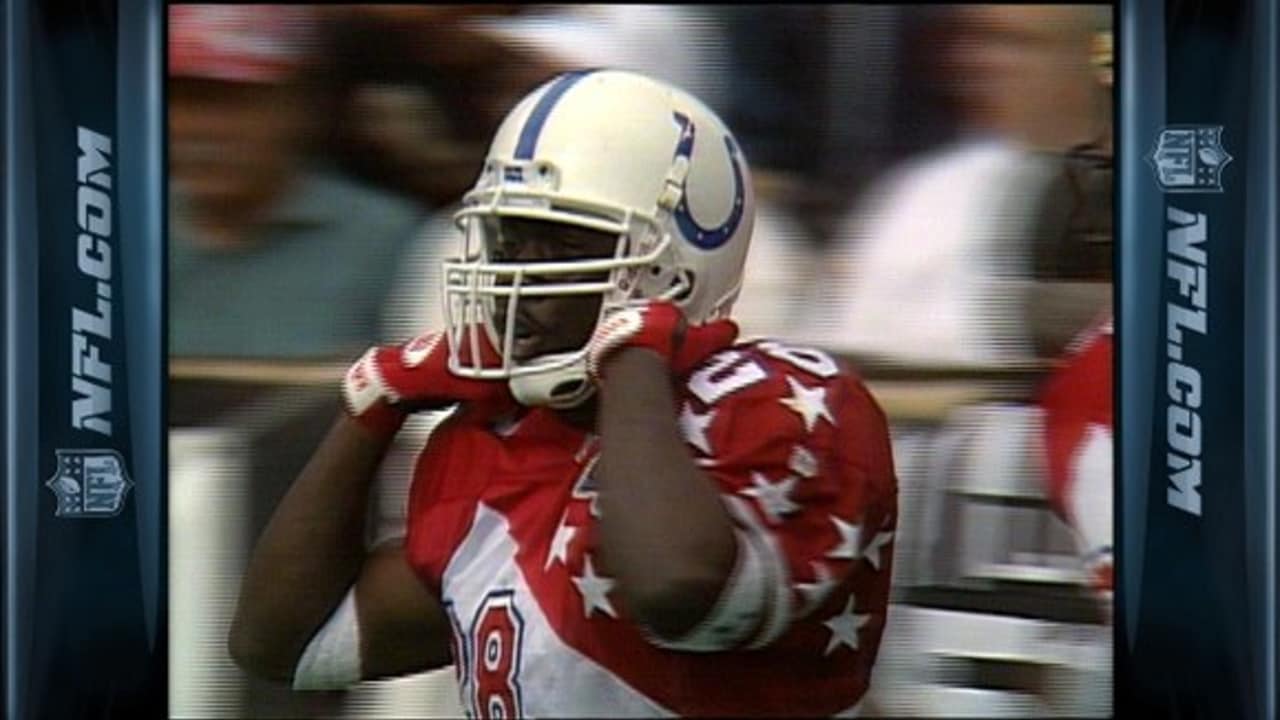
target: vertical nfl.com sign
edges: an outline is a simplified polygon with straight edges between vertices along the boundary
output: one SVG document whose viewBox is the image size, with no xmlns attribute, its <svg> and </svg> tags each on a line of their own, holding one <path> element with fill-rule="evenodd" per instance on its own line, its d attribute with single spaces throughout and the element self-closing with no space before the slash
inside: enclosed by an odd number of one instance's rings
<svg viewBox="0 0 1280 720">
<path fill-rule="evenodd" d="M 1209 212 L 1175 206 L 1171 200 L 1165 208 L 1165 256 L 1164 315 L 1167 327 L 1164 358 L 1168 393 L 1166 436 L 1167 477 L 1166 498 L 1169 507 L 1200 518 L 1203 512 L 1202 465 L 1206 431 L 1199 415 L 1206 399 L 1201 360 L 1207 350 L 1211 328 L 1208 286 L 1211 250 Z M 1165 193 L 1222 193 L 1222 171 L 1232 158 L 1222 146 L 1223 126 L 1182 126 L 1164 127 L 1147 159 L 1154 169 L 1157 183 Z"/>
<path fill-rule="evenodd" d="M 1223 148 L 1221 140 L 1223 126 L 1169 126 L 1161 131 L 1151 152 L 1147 158 L 1155 170 L 1156 180 L 1164 192 L 1222 192 L 1221 172 L 1233 158 Z"/>
</svg>

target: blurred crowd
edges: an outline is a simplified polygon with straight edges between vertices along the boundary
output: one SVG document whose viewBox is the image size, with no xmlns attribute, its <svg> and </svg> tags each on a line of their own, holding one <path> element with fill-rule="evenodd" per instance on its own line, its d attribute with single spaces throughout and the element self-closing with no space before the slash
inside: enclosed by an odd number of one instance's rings
<svg viewBox="0 0 1280 720">
<path fill-rule="evenodd" d="M 385 322 L 433 303 L 422 266 L 452 242 L 440 221 L 475 178 L 491 132 L 515 99 L 558 71 L 592 65 L 634 68 L 690 89 L 729 120 L 757 171 L 762 208 L 746 293 L 739 313 L 748 331 L 779 335 L 803 334 L 825 346 L 902 362 L 985 363 L 1053 356 L 1107 301 L 1101 289 L 1109 274 L 1109 194 L 1090 186 L 1087 168 L 1063 160 L 1081 147 L 1109 157 L 1111 90 L 1094 61 L 1097 38 L 1111 20 L 1108 7 L 564 6 L 475 6 L 173 7 L 171 21 L 170 84 L 173 352 L 181 356 L 342 357 L 389 332 Z M 1082 285 L 1050 294 L 1030 282 Z"/>
<path fill-rule="evenodd" d="M 1044 461 L 1035 459 L 1042 411 L 1033 400 L 1038 376 L 1070 356 L 1073 343 L 1111 317 L 1111 6 L 580 5 L 176 6 L 169 9 L 170 353 L 176 359 L 349 361 L 372 342 L 397 341 L 440 323 L 438 262 L 456 249 L 451 214 L 480 169 L 489 137 L 515 100 L 559 71 L 604 66 L 637 70 L 684 87 L 705 100 L 735 130 L 755 173 L 758 207 L 745 284 L 735 314 L 745 333 L 809 342 L 850 358 L 867 373 L 1033 373 L 1022 399 L 938 406 L 938 393 L 925 392 L 929 413 L 888 401 L 903 492 L 896 587 L 989 587 L 1011 578 L 1019 589 L 1050 577 L 1075 577 L 1064 557 L 1077 555 L 1066 516 L 1014 503 L 1044 484 Z M 1100 683 L 1098 641 L 1044 639 L 1047 626 L 1002 626 L 1008 608 L 971 609 L 974 639 L 938 640 L 957 627 L 950 615 L 928 616 L 929 601 L 906 598 L 884 641 L 878 708 L 886 712 L 988 715 L 1010 712 L 1086 714 L 1110 707 Z M 1080 672 L 1033 679 L 962 659 L 1024 653 Z M 967 695 L 928 695 L 919 687 L 955 685 L 962 674 Z M 400 494 L 390 493 L 383 532 L 393 533 Z M 1035 655 L 1059 640 L 1068 658 Z M 980 547 L 964 558 L 942 557 L 959 546 Z M 1055 684 L 1084 683 L 1086 689 L 1045 689 Z M 1012 478 L 993 490 L 993 474 Z"/>
</svg>

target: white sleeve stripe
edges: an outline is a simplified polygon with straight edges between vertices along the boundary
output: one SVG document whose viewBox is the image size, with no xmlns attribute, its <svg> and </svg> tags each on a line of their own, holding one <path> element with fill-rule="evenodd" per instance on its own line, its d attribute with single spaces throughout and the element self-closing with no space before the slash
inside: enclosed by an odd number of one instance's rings
<svg viewBox="0 0 1280 720">
<path fill-rule="evenodd" d="M 718 599 L 704 619 L 684 636 L 675 640 L 664 640 L 651 635 L 651 643 L 669 649 L 699 652 L 714 652 L 735 647 L 759 627 L 766 605 L 765 597 L 769 580 L 759 544 L 742 531 L 735 529 L 737 548 L 735 564 Z"/>
<path fill-rule="evenodd" d="M 763 647 L 779 637 L 790 625 L 792 610 L 791 606 L 790 575 L 786 561 L 773 534 L 763 526 L 746 501 L 733 495 L 724 497 L 734 519 L 747 531 L 747 535 L 759 549 L 764 564 L 763 573 L 768 580 L 763 586 L 767 599 L 765 603 L 765 615 L 756 639 L 747 646 L 753 649 Z"/>
<path fill-rule="evenodd" d="M 371 347 L 349 369 L 344 377 L 342 385 L 343 397 L 349 412 L 356 417 L 362 415 L 380 400 L 385 399 L 389 402 L 395 402 L 399 399 L 387 385 L 380 372 L 376 360 L 377 347 Z"/>
<path fill-rule="evenodd" d="M 313 637 L 301 657 L 294 672 L 293 690 L 330 690 L 343 689 L 362 680 L 362 666 L 360 654 L 360 633 L 356 608 L 354 587 L 352 587 L 332 615 Z"/>
<path fill-rule="evenodd" d="M 789 628 L 791 619 L 791 594 L 789 588 L 789 574 L 787 565 L 772 537 L 765 536 L 763 544 L 769 549 L 763 554 L 772 567 L 768 574 L 777 580 L 769 585 L 771 592 L 764 622 L 757 639 L 749 644 L 748 648 L 755 649 L 764 647 L 778 638 Z"/>
</svg>

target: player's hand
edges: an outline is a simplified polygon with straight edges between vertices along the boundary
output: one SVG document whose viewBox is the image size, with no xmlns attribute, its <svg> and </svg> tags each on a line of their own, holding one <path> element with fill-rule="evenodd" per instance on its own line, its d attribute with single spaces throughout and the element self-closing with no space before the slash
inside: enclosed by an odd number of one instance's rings
<svg viewBox="0 0 1280 720">
<path fill-rule="evenodd" d="M 621 309 L 609 315 L 600 323 L 588 344 L 587 355 L 587 371 L 594 381 L 600 383 L 607 371 L 609 362 L 622 348 L 639 347 L 654 351 L 665 360 L 673 374 L 679 376 L 684 374 L 713 354 L 732 345 L 738 334 L 737 324 L 727 319 L 715 320 L 699 325 L 690 325 L 679 308 L 669 302 L 656 301 L 642 307 Z"/>
<path fill-rule="evenodd" d="M 402 345 L 370 347 L 348 370 L 343 381 L 342 390 L 347 412 L 358 422 L 379 433 L 395 434 L 407 415 L 418 411 L 440 409 L 461 402 L 503 404 L 511 400 L 507 382 L 500 380 L 478 380 L 456 376 L 448 370 L 448 342 L 443 332 L 433 331 L 421 335 Z M 496 353 L 488 343 L 482 341 L 482 350 L 487 360 L 496 360 Z"/>
</svg>

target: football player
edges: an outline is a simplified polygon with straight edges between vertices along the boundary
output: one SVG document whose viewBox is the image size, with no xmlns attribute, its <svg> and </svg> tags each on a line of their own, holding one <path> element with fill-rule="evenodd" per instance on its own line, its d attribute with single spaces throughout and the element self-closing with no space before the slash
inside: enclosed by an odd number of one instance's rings
<svg viewBox="0 0 1280 720">
<path fill-rule="evenodd" d="M 341 385 L 347 408 L 278 507 L 252 554 L 229 643 L 233 657 L 247 670 L 306 689 L 339 688 L 361 681 L 455 664 L 464 707 L 472 717 L 703 715 L 853 715 L 859 710 L 885 625 L 896 522 L 896 485 L 885 416 L 859 379 L 822 351 L 763 340 L 740 342 L 729 313 L 739 288 L 753 223 L 753 184 L 744 154 L 723 122 L 699 100 L 672 86 L 629 72 L 602 70 L 559 75 L 523 99 L 504 120 L 457 218 L 463 236 L 460 257 L 444 264 L 445 327 L 394 347 L 373 347 L 352 366 Z M 363 544 L 366 500 L 374 473 L 407 413 L 453 406 L 455 411 L 433 434 L 414 468 L 406 538 L 368 551 Z"/>
<path fill-rule="evenodd" d="M 1092 589 L 1109 601 L 1113 588 L 1113 322 L 1109 314 L 1082 333 L 1068 349 L 1063 363 L 1047 380 L 1040 398 L 1044 412 L 1044 436 L 1047 459 L 1048 494 L 1052 509 L 1073 529 Z"/>
<path fill-rule="evenodd" d="M 1051 223 L 1057 229 L 1036 249 L 1042 274 L 1051 276 L 1028 295 L 1029 319 L 1043 346 L 1061 361 L 1044 386 L 1039 400 L 1043 409 L 1048 491 L 1052 509 L 1072 528 L 1092 588 L 1098 592 L 1108 618 L 1113 587 L 1113 370 L 1112 251 L 1114 239 L 1111 223 L 1113 172 L 1111 109 L 1108 104 L 1101 114 L 1101 128 L 1095 141 L 1068 154 L 1064 178 L 1071 189 L 1070 212 Z M 1109 103 L 1113 80 L 1112 36 L 1108 29 L 1094 33 L 1092 60 L 1101 100 Z M 1070 344 L 1058 342 L 1069 337 Z"/>
</svg>

